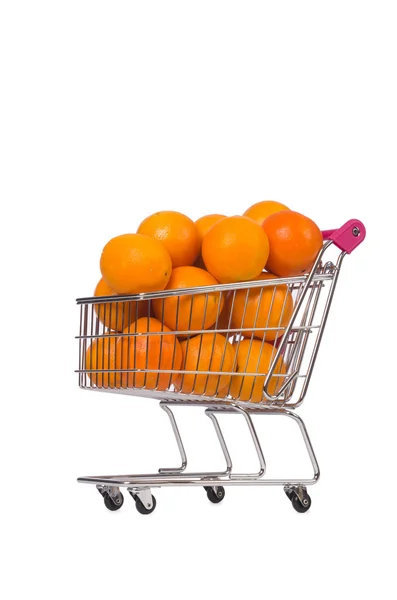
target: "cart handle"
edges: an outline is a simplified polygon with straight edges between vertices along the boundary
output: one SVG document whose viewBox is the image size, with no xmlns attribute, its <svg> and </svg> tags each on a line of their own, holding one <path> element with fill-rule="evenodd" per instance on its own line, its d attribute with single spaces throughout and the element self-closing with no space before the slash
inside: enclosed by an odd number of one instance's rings
<svg viewBox="0 0 397 600">
<path fill-rule="evenodd" d="M 357 219 L 351 219 L 338 229 L 335 229 L 322 231 L 323 239 L 326 240 L 330 240 L 341 250 L 349 254 L 366 238 L 366 230 L 364 224 Z"/>
</svg>

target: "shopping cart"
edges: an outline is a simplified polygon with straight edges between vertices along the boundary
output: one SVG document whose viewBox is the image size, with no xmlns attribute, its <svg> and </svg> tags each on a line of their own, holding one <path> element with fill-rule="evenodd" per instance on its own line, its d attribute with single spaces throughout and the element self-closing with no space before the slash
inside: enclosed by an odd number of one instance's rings
<svg viewBox="0 0 397 600">
<path fill-rule="evenodd" d="M 155 474 L 81 477 L 78 482 L 95 484 L 109 510 L 119 510 L 124 500 L 120 488 L 127 488 L 141 514 L 150 514 L 156 508 L 156 501 L 150 490 L 155 487 L 188 485 L 204 487 L 211 502 L 218 503 L 225 497 L 224 485 L 281 485 L 296 511 L 304 513 L 312 503 L 306 487 L 317 482 L 321 473 L 304 423 L 295 411 L 303 402 L 309 384 L 344 257 L 355 249 L 365 238 L 365 226 L 354 218 L 339 229 L 323 232 L 324 244 L 310 273 L 301 276 L 147 293 L 131 296 L 83 298 L 77 300 L 80 309 L 78 385 L 83 389 L 156 398 L 169 418 L 180 451 L 181 465 L 174 468 L 161 468 Z M 258 415 L 286 416 L 290 418 L 299 426 L 313 469 L 312 479 L 266 479 L 266 460 L 252 419 Z M 227 466 L 223 471 L 186 472 L 187 459 L 183 443 L 172 408 L 182 406 L 202 406 L 206 415 L 212 420 Z M 234 473 L 230 454 L 218 418 L 223 413 L 243 415 L 253 442 L 260 466 L 258 473 Z M 171 301 L 177 322 L 174 330 L 146 331 L 133 324 L 143 311 L 151 316 L 154 305 L 158 314 L 168 310 Z M 178 343 L 175 336 L 184 341 L 186 357 L 188 345 L 204 339 L 209 355 L 204 371 L 199 359 L 205 345 L 199 344 L 195 369 L 176 361 Z M 142 342 L 148 350 L 145 364 L 131 361 Z M 250 300 L 254 295 L 257 301 L 256 313 L 249 323 L 245 317 Z M 214 349 L 219 334 L 228 339 L 221 354 Z M 246 362 L 238 364 L 239 347 L 246 346 Z M 233 313 L 239 302 L 241 321 L 236 325 Z M 208 314 L 216 309 L 213 326 L 208 330 Z M 256 348 L 258 361 L 249 360 L 251 348 Z M 199 305 L 202 317 L 201 326 L 197 326 L 197 309 Z M 262 361 L 262 352 L 269 354 L 269 347 L 271 351 L 270 360 Z M 156 365 L 150 355 L 150 347 L 155 348 Z M 230 342 L 234 350 L 233 364 L 230 363 Z M 106 326 L 113 322 L 113 328 L 125 333 L 112 332 Z M 229 308 L 225 319 L 222 309 L 226 302 Z M 332 250 L 335 255 L 334 262 L 330 260 Z"/>
</svg>

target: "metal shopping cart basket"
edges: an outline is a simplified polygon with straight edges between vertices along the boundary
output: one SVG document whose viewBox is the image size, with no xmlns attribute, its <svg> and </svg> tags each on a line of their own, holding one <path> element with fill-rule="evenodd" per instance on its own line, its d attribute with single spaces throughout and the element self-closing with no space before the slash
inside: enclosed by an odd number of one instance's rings
<svg viewBox="0 0 397 600">
<path fill-rule="evenodd" d="M 127 488 L 141 514 L 150 514 L 156 508 L 156 501 L 150 490 L 155 487 L 188 485 L 204 487 L 211 502 L 218 503 L 225 497 L 224 485 L 281 485 L 297 512 L 306 512 L 312 503 L 306 487 L 318 482 L 320 471 L 305 425 L 296 412 L 306 395 L 344 257 L 357 247 L 365 238 L 365 226 L 354 218 L 339 229 L 323 232 L 324 244 L 310 272 L 301 276 L 165 291 L 129 296 L 84 298 L 76 300 L 80 308 L 78 385 L 84 389 L 151 397 L 160 400 L 160 406 L 168 416 L 180 451 L 181 467 L 161 468 L 155 474 L 80 477 L 78 482 L 95 484 L 109 510 L 119 510 L 124 500 L 120 488 Z M 292 418 L 301 431 L 313 469 L 313 477 L 309 479 L 266 479 L 266 462 L 253 420 L 257 415 L 277 415 Z M 226 462 L 225 470 L 218 472 L 187 472 L 187 457 L 173 411 L 175 405 L 203 407 L 206 415 L 211 419 Z M 230 454 L 218 418 L 221 413 L 241 414 L 247 425 L 259 460 L 260 470 L 256 473 L 235 474 Z M 135 325 L 145 302 L 146 314 L 151 315 L 154 305 L 163 315 L 170 301 L 176 314 L 175 330 L 148 331 Z M 183 342 L 187 356 L 189 344 L 196 344 L 196 364 L 175 360 L 178 354 L 176 336 Z M 245 319 L 250 300 L 254 295 L 257 301 L 256 313 L 249 323 Z M 146 363 L 132 360 L 142 342 L 147 350 Z M 192 327 L 192 315 L 196 315 L 200 306 L 201 325 Z M 208 330 L 208 314 L 216 306 L 213 326 Z M 220 333 L 226 342 L 220 354 L 216 345 Z M 236 324 L 232 311 L 240 304 L 240 322 Z M 239 351 L 244 345 L 246 360 L 238 361 Z M 155 348 L 156 365 L 150 356 L 150 347 Z M 200 364 L 200 352 L 204 354 L 204 339 L 207 356 Z M 226 301 L 229 308 L 225 319 L 222 312 Z M 233 365 L 230 361 L 230 343 L 234 352 Z M 113 321 L 112 329 L 124 332 L 119 333 L 106 328 Z M 332 248 L 336 258 L 331 261 Z M 186 326 L 186 313 L 190 319 Z"/>
</svg>

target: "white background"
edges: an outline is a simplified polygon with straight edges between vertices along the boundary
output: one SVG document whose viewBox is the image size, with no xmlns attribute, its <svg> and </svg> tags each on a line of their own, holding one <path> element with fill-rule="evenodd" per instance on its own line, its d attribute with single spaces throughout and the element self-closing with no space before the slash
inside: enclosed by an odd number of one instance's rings
<svg viewBox="0 0 397 600">
<path fill-rule="evenodd" d="M 396 489 L 395 298 L 391 283 L 395 266 L 396 138 L 396 19 L 394 2 L 205 2 L 14 1 L 0 4 L 1 278 L 1 428 L 3 592 L 4 598 L 46 598 L 172 597 L 391 598 L 395 592 Z M 294 512 L 280 488 L 228 488 L 223 504 L 211 506 L 200 488 L 157 489 L 158 508 L 150 517 L 139 516 L 129 496 L 120 512 L 108 513 L 94 487 L 76 485 L 77 475 L 149 471 L 177 463 L 178 456 L 167 420 L 155 401 L 82 392 L 76 385 L 78 314 L 74 298 L 91 294 L 99 277 L 99 258 L 103 245 L 114 235 L 134 231 L 144 216 L 160 209 L 180 210 L 195 218 L 210 212 L 237 214 L 261 199 L 276 199 L 314 219 L 322 229 L 338 226 L 353 216 L 367 224 L 367 240 L 345 263 L 308 397 L 299 413 L 306 421 L 323 472 L 319 484 L 310 490 L 313 508 L 304 516 Z M 192 468 L 222 466 L 209 420 L 187 408 L 181 422 L 193 455 Z M 298 464 L 292 428 L 279 429 L 270 420 L 260 425 L 269 464 L 308 470 L 305 460 Z M 244 429 L 233 432 L 231 448 L 246 459 Z"/>
</svg>

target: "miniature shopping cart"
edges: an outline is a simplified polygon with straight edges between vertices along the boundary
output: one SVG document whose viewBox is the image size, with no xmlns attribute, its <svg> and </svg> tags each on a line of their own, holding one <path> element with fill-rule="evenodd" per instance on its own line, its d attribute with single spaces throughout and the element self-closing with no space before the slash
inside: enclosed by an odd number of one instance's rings
<svg viewBox="0 0 397 600">
<path fill-rule="evenodd" d="M 124 500 L 120 488 L 127 488 L 141 514 L 150 514 L 157 506 L 151 488 L 170 486 L 202 486 L 212 503 L 219 503 L 225 496 L 224 487 L 240 485 L 281 485 L 296 511 L 304 513 L 312 503 L 306 487 L 318 482 L 320 471 L 305 425 L 296 412 L 306 395 L 344 257 L 355 249 L 365 238 L 365 226 L 354 218 L 339 229 L 323 232 L 324 243 L 310 272 L 301 276 L 147 293 L 131 296 L 116 296 L 77 299 L 80 310 L 78 379 L 82 389 L 156 398 L 169 418 L 181 456 L 181 465 L 174 468 L 161 468 L 155 474 L 81 477 L 77 481 L 96 485 L 108 509 L 113 511 L 121 508 Z M 214 335 L 221 334 L 236 350 L 244 340 L 272 348 L 270 361 L 265 371 L 260 360 L 249 370 L 229 364 L 225 370 L 224 355 L 214 370 L 211 360 L 207 370 L 185 368 L 183 364 L 174 363 L 163 368 L 161 349 L 166 336 L 176 336 L 187 343 L 201 334 Z M 277 415 L 291 418 L 299 426 L 313 469 L 313 478 L 270 479 L 266 477 L 266 461 L 252 418 L 259 415 Z M 173 411 L 173 406 L 202 406 L 205 414 L 211 419 L 225 459 L 226 467 L 223 471 L 188 472 L 186 453 Z M 259 471 L 255 473 L 234 473 L 231 457 L 218 418 L 223 413 L 241 415 L 247 424 L 259 462 Z M 279 307 L 279 322 L 263 322 L 259 316 L 250 327 L 232 325 L 233 305 L 237 297 L 245 296 L 245 311 L 251 294 L 267 294 L 267 314 L 272 315 L 272 307 L 279 286 L 283 286 L 293 300 L 293 307 L 285 323 L 285 306 Z M 177 324 L 174 330 L 155 332 L 136 331 L 131 324 L 141 313 L 142 303 L 146 303 L 146 314 L 151 315 L 154 302 L 162 309 L 170 297 L 176 305 Z M 119 364 L 115 357 L 123 343 L 129 352 L 148 335 L 160 337 L 160 356 L 157 368 L 150 364 Z M 202 310 L 202 327 L 178 327 L 178 311 L 188 302 L 192 308 L 200 299 Z M 213 295 L 228 301 L 230 316 L 222 320 L 222 302 L 218 301 L 216 319 L 211 329 L 204 327 Z M 238 390 L 247 389 L 247 384 L 257 391 L 260 385 L 260 398 L 244 397 Z M 181 383 L 181 378 L 189 376 L 193 381 L 188 392 Z M 112 317 L 118 324 L 116 332 L 107 328 Z M 96 343 L 96 353 L 88 350 Z M 166 374 L 168 383 L 163 385 Z"/>
</svg>

